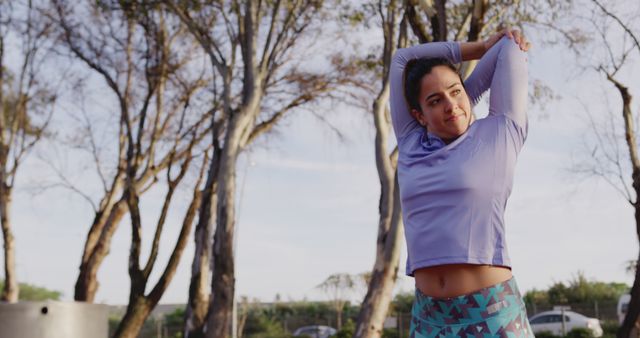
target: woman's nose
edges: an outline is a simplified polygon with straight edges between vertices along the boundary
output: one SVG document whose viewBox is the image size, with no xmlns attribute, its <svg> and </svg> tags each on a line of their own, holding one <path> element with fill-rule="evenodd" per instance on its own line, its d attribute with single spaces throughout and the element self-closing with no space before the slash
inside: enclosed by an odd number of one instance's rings
<svg viewBox="0 0 640 338">
<path fill-rule="evenodd" d="M 444 102 L 445 112 L 450 113 L 452 112 L 455 105 L 454 99 L 453 101 L 452 98 L 448 97 L 443 98 Z"/>
</svg>

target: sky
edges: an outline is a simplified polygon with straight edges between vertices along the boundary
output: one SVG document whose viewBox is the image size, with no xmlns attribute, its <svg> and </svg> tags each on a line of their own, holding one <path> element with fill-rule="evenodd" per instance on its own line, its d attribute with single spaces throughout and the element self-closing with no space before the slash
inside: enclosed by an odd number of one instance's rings
<svg viewBox="0 0 640 338">
<path fill-rule="evenodd" d="M 344 140 L 338 139 L 332 130 L 306 111 L 289 116 L 268 139 L 245 152 L 239 160 L 236 260 L 237 295 L 272 302 L 278 294 L 281 300 L 325 299 L 316 286 L 333 273 L 363 273 L 373 267 L 377 230 L 379 189 L 374 156 L 374 129 L 370 114 L 344 105 L 322 113 L 347 136 Z M 532 32 L 534 47 L 529 53 L 530 75 L 546 84 L 558 98 L 542 106 L 531 106 L 529 136 L 518 160 L 513 191 L 505 215 L 507 242 L 513 265 L 513 273 L 521 290 L 544 289 L 556 282 L 566 282 L 580 272 L 592 280 L 632 284 L 632 276 L 625 271 L 626 262 L 639 256 L 632 206 L 601 178 L 577 176 L 571 169 L 576 162 L 589 156 L 583 144 L 594 138 L 585 113 L 586 108 L 598 119 L 607 119 L 609 111 L 618 114 L 621 104 L 616 92 L 603 77 L 592 71 L 581 72 L 573 66 L 576 56 L 564 47 L 543 45 L 535 40 L 546 32 Z M 40 149 L 24 163 L 24 171 L 19 174 L 13 207 L 18 277 L 20 281 L 61 291 L 65 300 L 71 300 L 85 237 L 93 217 L 91 208 L 80 196 L 64 189 L 33 190 L 33 186 L 54 175 L 41 158 L 48 149 Z M 110 304 L 125 304 L 128 298 L 129 282 L 127 271 L 130 237 L 129 223 L 123 222 L 113 239 L 111 250 L 98 274 L 100 285 L 95 301 Z M 187 298 L 193 247 L 191 238 L 177 272 L 161 303 L 184 303 Z M 159 263 L 165 264 L 179 230 L 181 212 L 173 212 L 162 240 Z M 86 165 L 62 153 L 58 158 L 72 172 L 84 171 Z M 620 75 L 631 87 L 631 93 L 638 97 L 640 88 L 630 75 L 638 72 L 638 65 Z M 395 292 L 413 292 L 413 279 L 401 275 Z M 148 198 L 142 210 L 157 210 L 159 199 Z M 406 252 L 403 240 L 400 261 L 400 274 L 404 271 Z M 146 229 L 143 251 L 149 251 L 151 230 Z M 486 114 L 486 104 L 482 103 L 474 109 L 480 118 Z M 188 195 L 184 193 L 178 202 L 184 204 Z M 159 274 L 157 268 L 152 275 L 152 284 Z M 162 191 L 151 190 L 151 196 Z M 637 101 L 633 108 L 640 111 Z"/>
</svg>

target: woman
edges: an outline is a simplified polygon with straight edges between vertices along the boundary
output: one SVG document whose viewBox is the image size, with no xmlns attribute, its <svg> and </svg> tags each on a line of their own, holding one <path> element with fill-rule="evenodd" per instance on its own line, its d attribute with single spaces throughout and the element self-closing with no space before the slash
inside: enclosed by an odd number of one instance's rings
<svg viewBox="0 0 640 338">
<path fill-rule="evenodd" d="M 398 176 L 408 252 L 406 274 L 416 278 L 416 298 L 412 312 L 411 337 L 479 336 L 484 337 L 533 337 L 526 315 L 526 310 L 511 271 L 511 264 L 505 243 L 504 210 L 511 191 L 516 158 L 527 136 L 526 102 L 527 98 L 527 69 L 525 52 L 530 44 L 516 31 L 505 30 L 483 42 L 462 43 L 454 42 L 435 42 L 398 50 L 394 57 L 390 74 L 392 120 L 399 147 Z M 487 89 L 491 89 L 489 115 L 476 121 L 470 109 Z M 463 82 L 452 63 L 481 58 L 468 80 Z"/>
</svg>

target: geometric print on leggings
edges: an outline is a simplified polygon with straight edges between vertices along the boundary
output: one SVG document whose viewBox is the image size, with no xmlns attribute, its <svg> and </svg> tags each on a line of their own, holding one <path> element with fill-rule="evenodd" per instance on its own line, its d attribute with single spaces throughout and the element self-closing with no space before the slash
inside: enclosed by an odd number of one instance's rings
<svg viewBox="0 0 640 338">
<path fill-rule="evenodd" d="M 526 308 L 516 284 L 515 279 L 511 279 L 469 294 L 448 298 L 436 298 L 425 295 L 416 287 L 416 298 L 413 305 L 410 333 L 410 338 L 437 338 L 444 337 L 484 338 L 497 337 L 522 338 L 534 337 L 530 327 L 526 313 Z"/>
</svg>

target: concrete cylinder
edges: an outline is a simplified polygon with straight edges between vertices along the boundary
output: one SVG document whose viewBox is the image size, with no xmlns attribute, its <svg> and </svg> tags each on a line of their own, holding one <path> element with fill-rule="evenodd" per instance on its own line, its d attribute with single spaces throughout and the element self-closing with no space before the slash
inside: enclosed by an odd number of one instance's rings
<svg viewBox="0 0 640 338">
<path fill-rule="evenodd" d="M 47 301 L 45 302 L 21 302 L 13 304 L 5 303 L 0 303 L 0 338 L 108 338 L 108 307 L 104 305 L 78 302 L 67 302 Z"/>
</svg>

